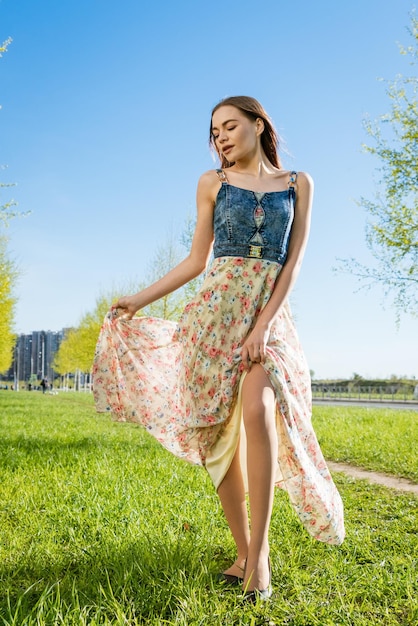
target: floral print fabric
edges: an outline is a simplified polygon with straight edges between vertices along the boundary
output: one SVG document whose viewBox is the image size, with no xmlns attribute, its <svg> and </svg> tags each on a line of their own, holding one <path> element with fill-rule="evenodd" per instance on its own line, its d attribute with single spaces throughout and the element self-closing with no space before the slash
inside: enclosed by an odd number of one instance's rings
<svg viewBox="0 0 418 626">
<path fill-rule="evenodd" d="M 231 418 L 243 369 L 240 353 L 242 344 L 254 324 L 258 314 L 268 301 L 281 268 L 279 264 L 272 261 L 239 257 L 222 257 L 215 259 L 198 294 L 185 308 L 179 323 L 153 318 L 137 317 L 129 321 L 107 314 L 98 341 L 93 371 L 95 402 L 98 411 L 111 411 L 117 420 L 136 422 L 143 425 L 162 445 L 176 455 L 190 462 L 204 465 L 207 456 L 222 436 L 223 431 Z M 277 403 L 277 426 L 279 438 L 278 462 L 282 479 L 279 485 L 286 490 L 296 512 L 311 535 L 322 541 L 338 544 L 344 539 L 343 506 L 324 460 L 311 424 L 311 399 L 309 371 L 291 317 L 288 304 L 282 307 L 271 331 L 264 368 L 276 393 Z"/>
</svg>

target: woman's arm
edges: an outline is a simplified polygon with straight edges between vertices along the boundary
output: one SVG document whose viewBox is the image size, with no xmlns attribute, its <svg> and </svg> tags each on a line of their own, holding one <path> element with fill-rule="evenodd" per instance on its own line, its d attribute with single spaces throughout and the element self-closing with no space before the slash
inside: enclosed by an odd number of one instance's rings
<svg viewBox="0 0 418 626">
<path fill-rule="evenodd" d="M 308 174 L 299 172 L 297 182 L 297 196 L 294 219 L 289 243 L 288 254 L 284 266 L 280 272 L 270 299 L 264 308 L 260 313 L 255 326 L 247 338 L 242 348 L 242 359 L 245 367 L 249 369 L 250 365 L 247 361 L 265 361 L 265 351 L 272 324 L 280 309 L 290 292 L 299 274 L 309 234 L 314 182 Z"/>
<path fill-rule="evenodd" d="M 206 267 L 209 260 L 213 241 L 213 213 L 216 195 L 219 185 L 219 179 L 214 171 L 207 171 L 199 180 L 197 191 L 197 221 L 190 252 L 187 257 L 160 279 L 135 295 L 121 297 L 111 309 L 122 309 L 122 314 L 129 319 L 140 309 L 174 291 L 182 286 L 200 274 Z"/>
</svg>

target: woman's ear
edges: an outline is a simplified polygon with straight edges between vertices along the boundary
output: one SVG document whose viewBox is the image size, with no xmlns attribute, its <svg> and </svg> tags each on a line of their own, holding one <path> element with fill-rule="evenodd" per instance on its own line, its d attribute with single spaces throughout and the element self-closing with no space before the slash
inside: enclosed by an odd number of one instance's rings
<svg viewBox="0 0 418 626">
<path fill-rule="evenodd" d="M 264 124 L 264 120 L 261 118 L 257 118 L 256 121 L 256 129 L 257 135 L 261 135 L 263 132 L 265 127 Z"/>
</svg>

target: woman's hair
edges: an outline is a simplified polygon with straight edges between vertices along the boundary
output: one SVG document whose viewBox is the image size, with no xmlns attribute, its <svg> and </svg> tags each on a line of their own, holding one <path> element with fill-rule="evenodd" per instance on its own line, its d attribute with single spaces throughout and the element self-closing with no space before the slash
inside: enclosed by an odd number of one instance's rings
<svg viewBox="0 0 418 626">
<path fill-rule="evenodd" d="M 261 144 L 265 154 L 269 161 L 276 167 L 280 169 L 281 165 L 280 159 L 278 153 L 279 142 L 278 135 L 270 118 L 262 106 L 256 99 L 246 96 L 231 96 L 223 99 L 212 109 L 209 142 L 210 146 L 215 150 L 219 157 L 222 168 L 227 168 L 233 165 L 221 154 L 216 145 L 212 130 L 212 123 L 213 115 L 221 106 L 233 106 L 238 109 L 251 120 L 262 119 L 264 123 L 264 129 L 261 135 Z"/>
</svg>

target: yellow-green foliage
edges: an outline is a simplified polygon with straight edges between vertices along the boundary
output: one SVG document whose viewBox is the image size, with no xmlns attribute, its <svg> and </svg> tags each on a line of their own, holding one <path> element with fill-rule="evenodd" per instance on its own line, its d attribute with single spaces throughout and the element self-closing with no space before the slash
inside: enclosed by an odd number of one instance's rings
<svg viewBox="0 0 418 626">
<path fill-rule="evenodd" d="M 96 305 L 94 311 L 83 316 L 78 327 L 70 330 L 61 344 L 54 361 L 54 367 L 57 372 L 62 375 L 79 370 L 83 372 L 89 372 L 92 366 L 95 348 L 100 330 L 103 320 L 115 297 L 111 295 L 102 295 L 96 301 Z"/>
<path fill-rule="evenodd" d="M 8 258 L 7 249 L 7 241 L 4 237 L 0 239 L 0 372 L 2 373 L 8 370 L 12 361 L 12 352 L 15 340 L 15 336 L 13 332 L 13 320 L 15 300 L 13 296 L 13 288 L 16 277 L 16 271 L 13 262 Z"/>
</svg>

